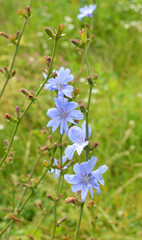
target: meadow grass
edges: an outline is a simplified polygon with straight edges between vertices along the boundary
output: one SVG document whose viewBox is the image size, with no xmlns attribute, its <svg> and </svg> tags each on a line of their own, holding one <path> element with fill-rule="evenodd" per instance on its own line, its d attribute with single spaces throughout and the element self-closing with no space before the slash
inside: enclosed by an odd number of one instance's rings
<svg viewBox="0 0 142 240">
<path fill-rule="evenodd" d="M 95 41 L 90 45 L 89 54 L 89 59 L 91 66 L 91 72 L 99 75 L 96 86 L 93 90 L 89 121 L 92 128 L 91 142 L 98 142 L 99 146 L 93 153 L 98 158 L 97 167 L 103 164 L 109 165 L 109 170 L 104 176 L 106 184 L 101 195 L 94 194 L 95 207 L 91 209 L 86 208 L 90 199 L 88 195 L 81 225 L 79 239 L 83 240 L 90 239 L 108 240 L 112 239 L 125 240 L 142 239 L 142 216 L 141 203 L 142 195 L 141 191 L 142 165 L 141 161 L 142 151 L 141 145 L 142 139 L 141 111 L 142 107 L 142 86 L 141 82 L 142 72 L 141 63 L 142 49 L 141 45 L 142 37 L 140 26 L 141 21 L 142 6 L 141 1 L 108 0 L 106 1 L 96 1 L 98 5 L 93 18 Z M 15 106 L 19 105 L 22 112 L 28 104 L 28 100 L 19 92 L 21 88 L 37 90 L 43 81 L 42 72 L 46 66 L 44 56 L 51 55 L 52 44 L 43 29 L 47 26 L 58 27 L 60 22 L 66 25 L 65 31 L 66 35 L 59 43 L 54 65 L 57 70 L 62 66 L 70 68 L 75 78 L 74 86 L 81 89 L 78 100 L 83 100 L 86 105 L 89 86 L 86 83 L 87 72 L 82 51 L 76 49 L 70 42 L 70 38 L 78 38 L 77 30 L 82 27 L 82 23 L 77 20 L 78 8 L 91 1 L 80 1 L 76 0 L 64 1 L 59 0 L 51 1 L 44 0 L 40 1 L 33 1 L 32 8 L 32 16 L 29 20 L 21 41 L 14 68 L 17 72 L 15 77 L 10 80 L 1 100 L 0 115 L 1 119 L 0 126 L 0 158 L 4 153 L 4 139 L 9 140 L 14 126 L 3 118 L 5 112 L 12 114 L 15 110 Z M 38 157 L 39 159 L 34 176 L 38 178 L 43 170 L 43 161 L 49 158 L 48 153 L 43 154 L 40 150 L 43 145 L 48 142 L 46 134 L 41 133 L 42 129 L 46 126 L 49 119 L 46 115 L 47 110 L 53 106 L 53 94 L 47 94 L 47 90 L 43 90 L 41 94 L 31 108 L 20 125 L 13 144 L 13 150 L 15 154 L 13 163 L 8 163 L 1 168 L 0 175 L 1 182 L 0 187 L 0 230 L 4 227 L 7 222 L 6 216 L 14 207 L 22 191 L 21 182 L 26 182 L 33 166 Z M 22 212 L 21 217 L 22 223 L 14 225 L 10 239 L 27 239 L 27 235 L 33 235 L 34 230 L 42 215 L 42 211 L 36 207 L 41 201 L 46 213 L 53 203 L 47 198 L 47 194 L 55 195 L 56 181 L 53 176 L 48 174 Z M 73 196 L 69 185 L 64 182 L 63 196 L 58 205 L 58 219 L 66 216 L 67 220 L 57 228 L 56 239 L 61 239 L 63 235 L 69 234 L 69 239 L 73 239 L 78 217 L 79 209 L 75 206 L 65 205 L 64 200 L 67 196 Z M 0 0 L 1 7 L 0 14 L 0 30 L 12 34 L 21 28 L 23 21 L 16 13 L 18 8 L 24 8 L 29 2 L 12 0 L 8 1 Z M 53 223 L 53 213 L 52 208 L 41 226 L 34 235 L 35 239 L 51 240 Z M 1 47 L 0 68 L 10 65 L 14 48 L 7 40 L 1 37 L 0 42 Z M 86 157 L 82 153 L 81 157 L 75 157 L 79 162 Z M 5 79 L 1 74 L 1 87 Z M 58 141 L 56 132 L 53 137 Z M 48 134 L 52 133 L 49 129 Z"/>
</svg>

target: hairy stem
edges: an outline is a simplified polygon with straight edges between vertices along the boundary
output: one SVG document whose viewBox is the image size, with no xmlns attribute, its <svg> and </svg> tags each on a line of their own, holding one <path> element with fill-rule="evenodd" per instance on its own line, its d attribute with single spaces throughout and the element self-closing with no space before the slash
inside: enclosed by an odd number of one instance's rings
<svg viewBox="0 0 142 240">
<path fill-rule="evenodd" d="M 9 153 L 9 151 L 12 145 L 15 134 L 16 135 L 18 127 L 22 119 L 24 118 L 25 114 L 26 114 L 33 103 L 35 101 L 31 101 L 24 112 L 23 113 L 21 117 L 17 122 L 14 129 L 9 145 L 5 154 L 3 158 L 0 163 L 0 168 L 7 157 Z M 50 76 L 52 69 L 53 62 L 55 54 L 56 47 L 57 43 L 57 39 L 54 39 L 54 43 L 52 55 L 52 58 L 50 66 L 47 77 L 44 81 L 42 85 L 40 87 L 38 91 L 36 92 L 35 97 L 39 97 L 38 96 L 46 83 Z"/>
<path fill-rule="evenodd" d="M 18 50 L 21 38 L 23 34 L 27 23 L 29 18 L 27 18 L 24 22 L 24 23 L 21 30 L 16 44 L 14 53 L 13 58 L 11 63 L 10 68 L 8 72 L 8 74 L 2 89 L 0 93 L 0 97 L 1 99 L 3 92 L 4 94 L 4 91 L 9 81 L 12 70 L 14 65 Z M 30 0 L 29 7 L 31 7 L 32 1 L 33 0 Z"/>
</svg>

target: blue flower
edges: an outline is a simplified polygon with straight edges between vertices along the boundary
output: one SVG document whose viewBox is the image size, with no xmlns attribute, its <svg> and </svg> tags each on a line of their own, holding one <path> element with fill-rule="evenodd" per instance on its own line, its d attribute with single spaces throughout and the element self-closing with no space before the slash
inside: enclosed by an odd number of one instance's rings
<svg viewBox="0 0 142 240">
<path fill-rule="evenodd" d="M 92 5 L 86 6 L 85 4 L 85 6 L 79 9 L 80 13 L 77 17 L 78 17 L 79 21 L 80 20 L 84 17 L 88 17 L 92 18 L 93 17 L 93 13 L 96 8 L 96 5 Z"/>
<path fill-rule="evenodd" d="M 85 141 L 86 137 L 86 124 L 85 121 L 82 125 L 82 129 L 79 127 L 75 126 L 70 128 L 69 133 L 68 131 L 68 136 L 71 141 L 75 143 L 73 145 L 69 145 L 65 150 L 65 156 L 71 160 L 73 157 L 75 151 L 77 151 L 78 155 L 80 155 L 84 147 L 88 145 L 89 141 Z M 91 128 L 89 124 L 88 131 L 88 136 L 90 139 L 91 132 Z"/>
<path fill-rule="evenodd" d="M 75 124 L 74 119 L 76 120 L 80 120 L 83 119 L 83 115 L 80 110 L 73 110 L 78 107 L 78 104 L 74 102 L 68 102 L 68 99 L 60 97 L 54 99 L 56 107 L 57 108 L 52 108 L 47 111 L 47 115 L 51 118 L 52 118 L 47 125 L 47 127 L 52 127 L 52 132 L 54 132 L 59 126 L 60 124 L 60 132 L 62 135 L 64 130 L 66 135 L 68 134 L 68 122 Z"/>
<path fill-rule="evenodd" d="M 97 158 L 93 156 L 91 159 L 86 162 L 81 163 L 80 166 L 77 162 L 74 166 L 73 169 L 75 173 L 75 175 L 67 174 L 64 175 L 64 178 L 68 183 L 73 184 L 72 189 L 73 192 L 77 192 L 77 191 L 81 190 L 81 198 L 82 202 L 84 202 L 86 198 L 89 189 L 89 191 L 91 196 L 93 199 L 93 189 L 96 189 L 98 194 L 102 193 L 101 192 L 99 183 L 103 185 L 104 185 L 104 181 L 102 177 L 102 174 L 109 168 L 105 165 L 103 165 L 96 170 L 94 171 L 92 171 L 97 161 Z"/>
<path fill-rule="evenodd" d="M 60 173 L 60 169 L 54 168 L 56 169 L 52 168 L 50 168 L 52 169 L 47 172 L 49 173 L 53 173 L 54 171 L 55 175 L 55 178 L 59 178 L 58 177 Z M 54 166 L 58 164 L 58 160 L 56 159 L 54 159 L 53 167 Z M 66 161 L 66 157 L 64 155 L 62 158 L 62 164 Z M 62 169 L 67 169 L 67 166 L 66 166 Z"/>
<path fill-rule="evenodd" d="M 58 70 L 60 71 L 56 71 L 57 75 L 55 78 L 51 78 L 47 81 L 48 83 L 49 84 L 45 84 L 45 89 L 49 89 L 49 91 L 56 90 L 58 91 L 58 96 L 62 96 L 63 97 L 64 95 L 70 98 L 72 98 L 72 95 L 71 94 L 73 90 L 73 86 L 68 86 L 70 85 L 66 84 L 74 79 L 74 77 L 71 73 L 70 75 L 70 71 L 67 67 L 67 69 L 65 69 L 62 67 Z M 43 74 L 43 75 L 46 80 L 47 76 L 44 72 Z"/>
</svg>

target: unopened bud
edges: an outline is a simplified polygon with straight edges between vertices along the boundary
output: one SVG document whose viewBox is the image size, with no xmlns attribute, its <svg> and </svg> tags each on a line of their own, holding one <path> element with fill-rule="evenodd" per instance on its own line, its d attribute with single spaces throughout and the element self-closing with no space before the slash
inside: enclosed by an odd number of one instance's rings
<svg viewBox="0 0 142 240">
<path fill-rule="evenodd" d="M 28 16 L 31 16 L 31 10 L 29 6 L 26 6 L 25 8 L 25 12 L 26 11 Z"/>
<path fill-rule="evenodd" d="M 77 47 L 80 48 L 82 48 L 82 46 L 80 42 L 80 40 L 75 39 L 71 39 L 71 43 Z"/>
<path fill-rule="evenodd" d="M 98 77 L 97 73 L 96 75 L 95 73 L 93 76 L 94 79 L 97 79 Z"/>
<path fill-rule="evenodd" d="M 32 240 L 34 240 L 34 237 L 30 235 L 27 235 L 28 238 Z"/>
<path fill-rule="evenodd" d="M 51 57 L 47 56 L 45 56 L 46 63 L 48 67 L 50 66 L 51 62 Z"/>
<path fill-rule="evenodd" d="M 75 197 L 69 197 L 65 199 L 65 203 L 67 204 L 71 203 L 76 204 L 78 201 L 79 200 Z"/>
<path fill-rule="evenodd" d="M 66 220 L 66 217 L 61 218 L 57 223 L 57 226 L 61 226 L 59 225 Z"/>
<path fill-rule="evenodd" d="M 86 44 L 87 43 L 87 39 L 86 30 L 84 27 L 82 30 L 78 30 L 79 36 L 80 34 L 81 42 L 82 44 Z"/>
<path fill-rule="evenodd" d="M 94 143 L 94 147 L 96 147 L 100 144 L 97 142 L 96 142 Z"/>
<path fill-rule="evenodd" d="M 3 73 L 3 70 L 1 68 L 0 71 L 1 72 Z"/>
<path fill-rule="evenodd" d="M 55 198 L 53 197 L 49 194 L 47 194 L 47 198 L 53 201 L 55 201 Z"/>
<path fill-rule="evenodd" d="M 46 26 L 45 31 L 48 35 L 49 37 L 54 38 L 55 36 L 54 31 L 53 33 L 53 28 L 51 27 L 47 27 Z"/>
<path fill-rule="evenodd" d="M 14 45 L 16 43 L 16 39 L 15 35 L 11 35 L 10 37 L 9 35 L 9 39 Z"/>
<path fill-rule="evenodd" d="M 58 28 L 56 36 L 58 40 L 60 38 L 64 35 L 62 35 L 63 30 L 64 32 L 65 26 L 66 25 L 60 24 Z"/>
<path fill-rule="evenodd" d="M 4 68 L 5 72 L 8 72 L 8 69 L 5 65 Z"/>
<path fill-rule="evenodd" d="M 22 9 L 18 9 L 17 14 L 26 18 L 27 19 L 28 18 L 24 11 Z"/>
<path fill-rule="evenodd" d="M 85 111 L 85 105 L 84 104 L 80 104 L 80 109 L 83 114 Z"/>
<path fill-rule="evenodd" d="M 15 39 L 17 40 L 20 34 L 20 31 L 17 31 L 16 34 Z"/>
<path fill-rule="evenodd" d="M 77 87 L 74 92 L 74 95 L 77 95 L 80 91 L 79 87 L 78 89 Z"/>
<path fill-rule="evenodd" d="M 30 93 L 26 90 L 22 88 L 20 91 L 25 95 L 28 96 L 29 94 Z"/>
<path fill-rule="evenodd" d="M 49 150 L 51 148 L 48 146 L 43 146 L 41 149 L 41 151 Z"/>
<path fill-rule="evenodd" d="M 15 110 L 17 115 L 17 119 L 18 118 L 20 117 L 19 113 L 20 115 L 20 111 L 19 106 L 16 106 Z"/>
<path fill-rule="evenodd" d="M 9 113 L 5 113 L 4 116 L 5 119 L 10 120 L 11 120 L 11 115 Z"/>
<path fill-rule="evenodd" d="M 8 146 L 8 140 L 5 139 L 4 142 L 5 146 Z"/>
<path fill-rule="evenodd" d="M 6 37 L 4 38 L 9 38 L 9 35 L 3 32 L 0 32 L 0 35 Z"/>
<path fill-rule="evenodd" d="M 94 201 L 92 200 L 91 200 L 87 203 L 91 206 L 95 205 L 94 204 Z"/>
<path fill-rule="evenodd" d="M 78 104 L 82 104 L 82 100 L 80 100 L 79 99 Z"/>
<path fill-rule="evenodd" d="M 11 74 L 11 77 L 14 77 L 16 73 L 16 70 L 13 70 Z"/>
<path fill-rule="evenodd" d="M 53 78 L 54 78 L 58 75 L 57 74 L 55 71 L 53 74 Z"/>
<path fill-rule="evenodd" d="M 92 79 L 89 75 L 89 77 L 87 77 L 87 80 L 90 85 L 92 85 L 93 81 L 92 83 Z"/>
</svg>

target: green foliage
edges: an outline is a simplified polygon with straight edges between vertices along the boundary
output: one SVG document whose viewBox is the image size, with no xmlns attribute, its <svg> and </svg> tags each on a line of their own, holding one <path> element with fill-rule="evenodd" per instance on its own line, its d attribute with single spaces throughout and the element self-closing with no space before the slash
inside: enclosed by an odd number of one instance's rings
<svg viewBox="0 0 142 240">
<path fill-rule="evenodd" d="M 96 39 L 91 43 L 89 51 L 89 59 L 91 66 L 91 72 L 98 74 L 97 87 L 93 89 L 92 102 L 90 109 L 90 117 L 89 121 L 92 127 L 92 142 L 99 142 L 99 146 L 93 153 L 98 159 L 98 165 L 106 164 L 110 167 L 105 177 L 106 184 L 100 197 L 94 194 L 94 201 L 96 205 L 92 210 L 88 209 L 86 204 L 80 232 L 80 239 L 111 239 L 126 240 L 141 239 L 142 212 L 141 207 L 141 181 L 142 129 L 141 121 L 142 97 L 142 86 L 141 82 L 142 72 L 141 63 L 142 49 L 141 45 L 142 37 L 141 18 L 142 5 L 140 0 L 135 1 L 114 0 L 96 1 L 98 6 L 94 14 L 93 23 L 95 27 L 93 31 Z M 0 113 L 1 118 L 0 129 L 0 158 L 4 153 L 4 139 L 9 140 L 13 130 L 14 124 L 5 121 L 3 117 L 5 112 L 13 114 L 17 105 L 22 113 L 29 102 L 20 92 L 21 88 L 37 90 L 43 81 L 42 72 L 46 66 L 44 55 L 51 55 L 52 40 L 49 40 L 43 29 L 48 26 L 57 27 L 61 23 L 66 25 L 66 36 L 59 41 L 54 65 L 57 70 L 61 66 L 70 68 L 75 77 L 74 87 L 81 88 L 80 94 L 77 100 L 87 101 L 88 89 L 86 82 L 87 73 L 82 52 L 71 45 L 70 38 L 78 38 L 77 30 L 82 28 L 82 22 L 91 23 L 87 18 L 79 23 L 77 16 L 79 7 L 91 1 L 81 1 L 77 0 L 65 1 L 58 0 L 52 1 L 44 0 L 40 1 L 33 1 L 32 10 L 32 17 L 30 18 L 21 41 L 20 46 L 14 68 L 17 72 L 15 77 L 10 80 L 2 98 Z M 13 209 L 19 198 L 22 190 L 21 183 L 26 182 L 33 166 L 38 157 L 40 158 L 33 178 L 39 177 L 43 171 L 43 161 L 49 159 L 50 154 L 42 154 L 40 150 L 44 144 L 48 144 L 47 133 L 41 133 L 42 129 L 46 127 L 48 120 L 46 113 L 47 109 L 53 106 L 53 93 L 49 94 L 44 89 L 36 102 L 32 107 L 20 125 L 13 146 L 13 150 L 15 154 L 13 163 L 7 163 L 0 171 L 1 182 L 0 187 L 0 230 L 4 227 L 7 221 L 4 217 Z M 27 239 L 27 234 L 32 235 L 35 228 L 43 215 L 41 210 L 37 205 L 37 200 L 41 201 L 46 213 L 53 203 L 47 198 L 47 194 L 55 195 L 56 180 L 48 173 L 20 216 L 22 223 L 14 226 L 10 239 L 16 240 L 20 238 Z M 24 9 L 29 1 L 0 0 L 1 7 L 0 14 L 0 30 L 12 35 L 21 28 L 23 21 L 16 13 L 18 8 Z M 63 191 L 64 197 L 58 202 L 58 219 L 66 215 L 67 220 L 57 228 L 57 240 L 69 233 L 69 239 L 73 239 L 78 217 L 78 210 L 76 206 L 65 205 L 64 199 L 72 194 L 69 186 L 65 182 Z M 53 210 L 51 209 L 40 228 L 33 236 L 37 239 L 51 239 L 53 222 Z M 0 68 L 10 65 L 15 45 L 9 45 L 8 40 L 1 37 L 0 42 L 1 49 Z M 1 74 L 1 87 L 6 79 Z M 58 141 L 56 133 L 52 137 Z M 82 159 L 82 154 L 78 161 Z"/>
</svg>

